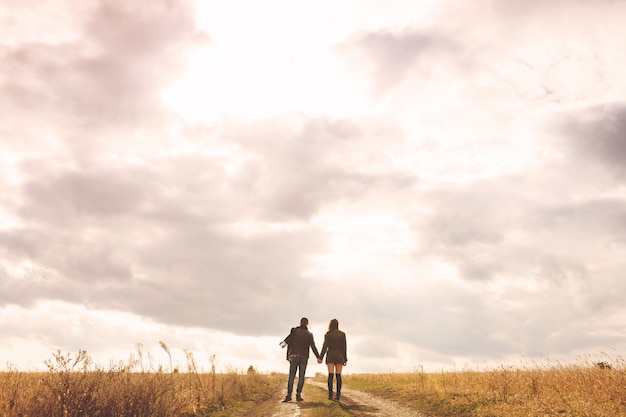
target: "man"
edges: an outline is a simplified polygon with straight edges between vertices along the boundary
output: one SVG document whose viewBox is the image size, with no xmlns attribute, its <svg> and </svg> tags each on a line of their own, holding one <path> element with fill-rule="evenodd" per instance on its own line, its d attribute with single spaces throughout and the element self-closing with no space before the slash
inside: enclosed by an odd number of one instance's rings
<svg viewBox="0 0 626 417">
<path fill-rule="evenodd" d="M 296 392 L 296 401 L 304 401 L 301 395 L 304 384 L 305 376 L 309 355 L 309 350 L 311 348 L 319 362 L 319 353 L 316 347 L 312 333 L 308 331 L 308 318 L 301 318 L 299 327 L 292 328 L 290 333 L 280 345 L 287 345 L 287 359 L 290 363 L 289 371 L 289 375 L 287 387 L 287 394 L 283 402 L 288 402 L 292 400 L 293 387 L 296 371 L 299 371 L 298 376 L 298 382 Z"/>
</svg>

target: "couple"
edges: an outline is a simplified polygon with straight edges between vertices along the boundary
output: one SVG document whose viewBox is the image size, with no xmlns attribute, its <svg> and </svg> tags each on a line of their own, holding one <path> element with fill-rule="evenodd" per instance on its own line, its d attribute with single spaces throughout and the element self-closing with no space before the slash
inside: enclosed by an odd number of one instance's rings
<svg viewBox="0 0 626 417">
<path fill-rule="evenodd" d="M 336 400 L 340 399 L 342 383 L 341 369 L 347 365 L 346 334 L 338 329 L 339 324 L 337 319 L 332 319 L 329 324 L 329 330 L 325 335 L 321 355 L 315 345 L 313 334 L 308 331 L 308 318 L 302 318 L 299 327 L 292 328 L 290 334 L 281 343 L 281 347 L 288 346 L 287 359 L 290 363 L 287 394 L 283 402 L 288 402 L 292 400 L 293 387 L 296 371 L 299 371 L 296 398 L 297 402 L 303 400 L 301 395 L 304 383 L 310 348 L 316 356 L 318 363 L 322 363 L 325 354 L 327 353 L 326 362 L 328 369 L 328 399 L 332 399 L 333 389 L 333 379 L 336 378 Z"/>
</svg>

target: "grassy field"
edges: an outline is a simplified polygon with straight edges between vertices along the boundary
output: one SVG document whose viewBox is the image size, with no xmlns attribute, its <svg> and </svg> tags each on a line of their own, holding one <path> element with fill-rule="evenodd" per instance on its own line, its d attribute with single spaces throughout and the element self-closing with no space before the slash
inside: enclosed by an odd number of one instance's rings
<svg viewBox="0 0 626 417">
<path fill-rule="evenodd" d="M 92 365 L 87 354 L 83 352 L 74 355 L 57 352 L 52 360 L 47 361 L 48 371 L 39 373 L 10 370 L 0 373 L 0 417 L 25 416 L 72 417 L 122 416 L 147 417 L 229 416 L 272 394 L 279 383 L 284 383 L 284 375 L 269 375 L 259 374 L 250 368 L 244 373 L 233 371 L 226 373 L 197 373 L 192 357 L 188 357 L 189 365 L 186 372 L 165 372 L 161 369 L 137 371 L 137 363 L 122 363 L 104 371 Z"/>
<path fill-rule="evenodd" d="M 367 391 L 373 394 L 398 401 L 429 416 L 515 417 L 542 416 L 585 417 L 626 417 L 626 370 L 621 361 L 616 362 L 589 363 L 566 365 L 557 363 L 544 366 L 535 365 L 522 369 L 503 367 L 494 370 L 427 373 L 419 372 L 404 374 L 367 374 L 345 375 L 344 386 Z M 322 381 L 326 378 L 321 376 L 317 380 Z"/>
<path fill-rule="evenodd" d="M 138 366 L 138 362 L 120 363 L 105 370 L 93 365 L 85 351 L 75 355 L 58 352 L 47 363 L 48 372 L 22 372 L 12 369 L 0 373 L 0 417 L 27 416 L 66 417 L 96 416 L 177 417 L 206 416 L 222 417 L 240 415 L 255 403 L 269 397 L 287 381 L 284 374 L 259 374 L 251 367 L 245 372 L 216 373 L 214 367 L 207 373 L 198 373 L 192 355 L 188 356 L 188 367 L 185 371 Z M 348 374 L 344 376 L 344 386 L 361 390 L 399 402 L 428 416 L 487 417 L 534 417 L 553 416 L 576 417 L 626 417 L 626 367 L 621 359 L 599 363 L 587 361 L 577 364 L 552 363 L 521 368 L 502 367 L 483 371 L 466 370 L 451 372 L 427 372 L 368 374 Z M 303 408 L 306 416 L 342 417 L 348 414 L 335 402 L 326 401 L 324 390 L 310 387 Z M 326 382 L 326 376 L 318 373 L 316 380 Z"/>
</svg>

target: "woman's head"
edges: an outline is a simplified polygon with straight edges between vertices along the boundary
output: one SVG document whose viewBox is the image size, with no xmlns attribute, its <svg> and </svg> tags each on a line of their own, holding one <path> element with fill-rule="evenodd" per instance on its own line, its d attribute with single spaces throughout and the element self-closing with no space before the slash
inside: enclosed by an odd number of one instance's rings
<svg viewBox="0 0 626 417">
<path fill-rule="evenodd" d="M 339 323 L 337 319 L 332 319 L 329 324 L 329 330 L 337 330 L 338 328 Z"/>
</svg>

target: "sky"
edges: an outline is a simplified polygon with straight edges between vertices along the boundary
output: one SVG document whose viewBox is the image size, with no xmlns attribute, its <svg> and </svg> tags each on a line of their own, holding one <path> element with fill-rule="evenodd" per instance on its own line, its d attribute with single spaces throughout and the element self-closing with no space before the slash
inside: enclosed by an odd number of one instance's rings
<svg viewBox="0 0 626 417">
<path fill-rule="evenodd" d="M 190 353 L 200 369 L 236 370 L 287 371 L 285 352 L 277 345 L 305 315 L 319 349 L 331 318 L 337 318 L 348 339 L 348 373 L 451 369 L 599 358 L 618 362 L 626 348 L 626 279 L 626 25 L 626 0 L 535 0 L 318 0 L 314 1 L 28 0 L 0 4 L 0 367 L 41 370 L 54 352 L 86 352 L 102 367 L 139 358 L 146 369 L 169 368 L 167 345 L 174 366 L 186 370 Z M 327 372 L 312 361 L 308 372 Z"/>
</svg>

